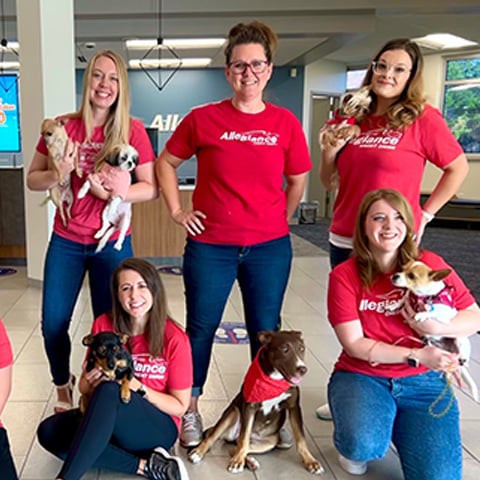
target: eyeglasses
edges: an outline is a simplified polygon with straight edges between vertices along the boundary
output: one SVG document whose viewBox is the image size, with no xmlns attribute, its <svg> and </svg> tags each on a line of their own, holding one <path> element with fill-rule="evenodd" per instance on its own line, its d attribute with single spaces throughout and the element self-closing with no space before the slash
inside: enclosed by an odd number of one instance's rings
<svg viewBox="0 0 480 480">
<path fill-rule="evenodd" d="M 410 72 L 411 70 L 404 66 L 400 65 L 392 65 L 382 61 L 377 62 L 372 62 L 372 67 L 373 71 L 377 74 L 387 74 L 392 68 L 394 76 L 401 76 L 405 74 Z"/>
<path fill-rule="evenodd" d="M 245 62 L 241 61 L 237 61 L 231 62 L 228 65 L 233 74 L 243 74 L 246 70 L 249 67 L 253 73 L 260 74 L 264 72 L 267 68 L 270 63 L 266 60 L 254 60 L 250 63 Z"/>
</svg>

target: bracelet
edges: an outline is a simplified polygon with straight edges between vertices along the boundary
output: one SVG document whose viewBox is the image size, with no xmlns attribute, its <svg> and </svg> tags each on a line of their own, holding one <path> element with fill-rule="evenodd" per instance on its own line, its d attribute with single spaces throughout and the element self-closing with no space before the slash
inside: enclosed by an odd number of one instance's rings
<svg viewBox="0 0 480 480">
<path fill-rule="evenodd" d="M 379 341 L 376 341 L 370 348 L 368 351 L 368 357 L 367 355 L 368 363 L 371 365 L 369 366 L 375 367 L 379 365 L 379 362 L 374 362 L 372 359 L 372 354 L 374 349 L 381 343 L 383 342 Z"/>
<path fill-rule="evenodd" d="M 422 215 L 427 221 L 427 223 L 431 222 L 435 217 L 435 215 L 425 210 L 422 210 Z"/>
</svg>

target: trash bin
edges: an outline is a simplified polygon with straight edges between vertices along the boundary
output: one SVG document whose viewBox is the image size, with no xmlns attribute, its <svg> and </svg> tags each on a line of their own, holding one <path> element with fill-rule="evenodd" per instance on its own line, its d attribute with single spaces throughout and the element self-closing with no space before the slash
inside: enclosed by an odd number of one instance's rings
<svg viewBox="0 0 480 480">
<path fill-rule="evenodd" d="M 299 217 L 298 224 L 315 224 L 319 205 L 319 201 L 312 201 L 310 202 L 301 202 L 299 205 Z"/>
</svg>

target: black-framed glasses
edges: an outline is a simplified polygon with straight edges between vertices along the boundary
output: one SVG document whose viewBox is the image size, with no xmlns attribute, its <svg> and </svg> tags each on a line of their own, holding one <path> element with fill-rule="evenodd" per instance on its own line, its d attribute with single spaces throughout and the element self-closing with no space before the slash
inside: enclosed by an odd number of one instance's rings
<svg viewBox="0 0 480 480">
<path fill-rule="evenodd" d="M 259 74 L 264 73 L 270 63 L 266 60 L 254 60 L 251 62 L 238 61 L 230 62 L 228 65 L 233 74 L 243 74 L 249 67 L 253 73 Z"/>
<path fill-rule="evenodd" d="M 401 76 L 410 72 L 412 70 L 403 65 L 395 65 L 389 64 L 383 61 L 378 61 L 376 62 L 372 62 L 372 69 L 375 73 L 380 74 L 387 74 L 392 68 L 394 76 Z"/>
</svg>

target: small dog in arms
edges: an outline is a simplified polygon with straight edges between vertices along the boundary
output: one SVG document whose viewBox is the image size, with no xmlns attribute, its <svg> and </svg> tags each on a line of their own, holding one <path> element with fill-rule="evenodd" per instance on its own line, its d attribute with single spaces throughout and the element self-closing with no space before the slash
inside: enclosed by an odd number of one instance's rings
<svg viewBox="0 0 480 480">
<path fill-rule="evenodd" d="M 121 250 L 125 237 L 131 221 L 131 204 L 125 201 L 126 196 L 131 183 L 131 173 L 139 163 L 139 156 L 137 151 L 132 145 L 119 145 L 105 162 L 102 166 L 99 172 L 94 174 L 96 178 L 111 195 L 102 213 L 102 227 L 95 233 L 95 238 L 100 240 L 95 253 L 99 252 L 104 248 L 112 234 L 118 229 L 120 230 L 119 236 L 113 247 L 117 250 Z M 91 187 L 90 181 L 86 180 L 79 192 L 76 198 L 81 199 L 85 197 Z"/>
<path fill-rule="evenodd" d="M 347 141 L 360 135 L 360 128 L 356 123 L 359 119 L 367 113 L 371 102 L 370 87 L 366 86 L 355 92 L 345 94 L 342 99 L 340 108 L 336 110 L 332 119 L 327 121 L 320 131 L 319 139 L 320 145 L 324 148 L 329 146 L 336 147 L 337 143 L 340 139 Z"/>
<path fill-rule="evenodd" d="M 421 261 L 411 261 L 401 272 L 395 273 L 392 277 L 392 282 L 395 286 L 407 288 L 409 294 L 406 299 L 416 313 L 414 318 L 418 322 L 422 322 L 428 319 L 434 319 L 443 323 L 449 323 L 457 313 L 451 293 L 451 287 L 447 286 L 443 280 L 451 273 L 451 269 L 433 270 Z M 459 366 L 460 379 L 466 383 L 475 401 L 479 401 L 478 388 L 467 368 L 471 350 L 471 345 L 469 339 L 465 337 L 452 337 L 425 335 L 423 339 L 425 344 L 432 345 L 447 351 L 459 354 Z"/>
<path fill-rule="evenodd" d="M 290 448 L 282 443 L 280 432 L 286 421 L 287 413 L 295 440 L 296 447 L 305 468 L 312 474 L 320 474 L 325 471 L 320 463 L 311 453 L 307 445 L 303 428 L 303 422 L 300 404 L 299 385 L 307 370 L 304 360 L 305 345 L 300 331 L 264 331 L 259 333 L 258 339 L 263 344 L 247 372 L 241 390 L 224 411 L 217 423 L 205 432 L 203 441 L 189 453 L 189 460 L 194 463 L 199 463 L 218 439 L 222 438 L 230 442 L 237 442 L 227 469 L 232 473 L 242 472 L 245 465 L 251 470 L 256 470 L 259 466 L 258 461 L 249 454 L 267 452 L 275 448 Z"/>
<path fill-rule="evenodd" d="M 54 203 L 58 210 L 64 226 L 67 226 L 68 220 L 71 216 L 70 213 L 74 198 L 71 188 L 71 179 L 70 174 L 64 176 L 59 166 L 64 157 L 68 139 L 68 136 L 64 126 L 67 120 L 57 120 L 48 118 L 43 120 L 41 127 L 41 133 L 48 151 L 48 169 L 56 171 L 58 178 L 58 183 L 49 190 L 49 195 L 44 204 L 50 199 Z M 75 150 L 71 160 L 77 175 L 81 178 L 82 172 L 78 163 L 78 157 Z"/>
</svg>

